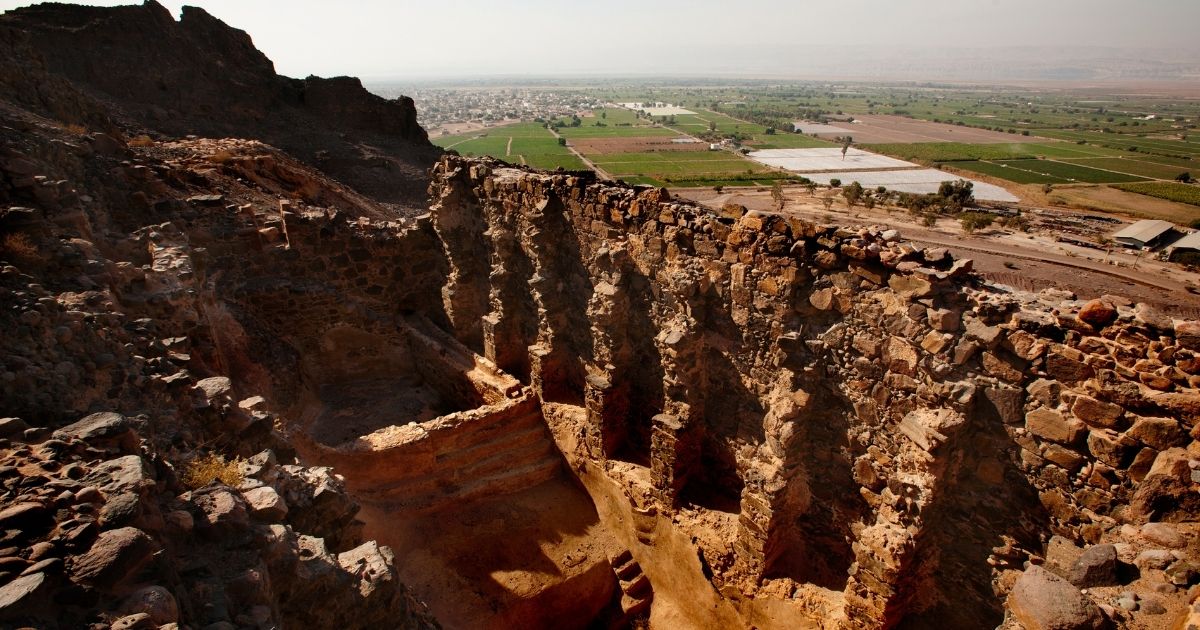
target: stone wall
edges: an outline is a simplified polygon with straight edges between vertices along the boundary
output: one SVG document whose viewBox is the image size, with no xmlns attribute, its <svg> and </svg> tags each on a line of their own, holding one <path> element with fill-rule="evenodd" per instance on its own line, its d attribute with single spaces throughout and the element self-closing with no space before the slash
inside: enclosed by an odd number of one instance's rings
<svg viewBox="0 0 1200 630">
<path fill-rule="evenodd" d="M 700 548 L 721 594 L 747 608 L 753 596 L 797 598 L 817 587 L 821 609 L 840 602 L 847 627 L 890 627 L 901 619 L 958 621 L 966 628 L 1002 621 L 1003 593 L 1027 560 L 1037 562 L 1050 535 L 1092 544 L 1134 522 L 1193 518 L 1193 507 L 1173 508 L 1189 487 L 1200 411 L 1200 348 L 1196 322 L 1176 321 L 1113 296 L 1084 305 L 1058 293 L 1018 294 L 985 284 L 943 250 L 917 250 L 892 231 L 840 228 L 734 209 L 721 215 L 671 199 L 665 190 L 604 185 L 574 176 L 534 173 L 490 161 L 446 157 L 434 169 L 432 220 L 446 251 L 450 271 L 442 302 L 453 331 L 466 345 L 503 365 L 529 367 L 529 380 L 544 401 L 586 408 L 588 421 L 575 456 L 613 470 L 644 466 L 657 511 L 737 513 L 732 549 Z"/>
</svg>

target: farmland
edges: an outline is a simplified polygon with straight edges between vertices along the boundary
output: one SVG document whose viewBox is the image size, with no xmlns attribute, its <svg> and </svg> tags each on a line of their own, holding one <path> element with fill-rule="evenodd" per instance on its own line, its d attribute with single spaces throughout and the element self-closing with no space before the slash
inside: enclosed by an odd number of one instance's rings
<svg viewBox="0 0 1200 630">
<path fill-rule="evenodd" d="M 1177 202 L 1200 206 L 1200 189 L 1196 186 L 1170 182 L 1146 182 L 1120 185 L 1116 187 L 1125 191 L 1132 192 Z"/>
<path fill-rule="evenodd" d="M 444 148 L 453 149 L 464 155 L 475 156 L 491 156 L 516 164 L 524 164 L 538 168 L 553 169 L 560 167 L 570 170 L 581 170 L 586 168 L 583 162 L 566 147 L 561 145 L 545 126 L 535 123 L 522 123 L 454 136 L 444 136 L 434 139 L 434 143 Z"/>
<path fill-rule="evenodd" d="M 633 183 L 690 187 L 740 184 L 760 186 L 778 179 L 793 180 L 827 171 L 877 172 L 860 178 L 900 180 L 915 177 L 888 171 L 924 166 L 964 174 L 977 174 L 1023 198 L 1045 202 L 1042 185 L 1080 190 L 1070 199 L 1059 195 L 1054 202 L 1084 206 L 1124 204 L 1126 213 L 1140 217 L 1151 193 L 1167 199 L 1193 198 L 1196 188 L 1172 182 L 1183 172 L 1200 173 L 1200 139 L 1188 136 L 1200 119 L 1200 102 L 1149 95 L 1102 95 L 1095 91 L 1039 91 L 1016 88 L 899 86 L 805 82 L 772 85 L 750 81 L 708 84 L 701 80 L 672 86 L 636 81 L 563 91 L 557 102 L 587 103 L 574 114 L 557 113 L 540 120 L 436 139 L 437 144 L 466 153 L 493 155 L 509 161 L 543 167 L 583 168 L 580 154 L 605 174 Z M 829 148 L 839 151 L 826 168 L 770 155 L 772 151 Z M 646 114 L 614 103 L 669 102 L 673 107 Z M 853 152 L 843 161 L 840 152 L 843 136 L 853 137 Z M 1102 186 L 1126 184 L 1143 194 L 1126 193 Z M 793 122 L 802 122 L 807 133 L 792 133 Z M 569 144 L 561 146 L 556 133 Z"/>
</svg>

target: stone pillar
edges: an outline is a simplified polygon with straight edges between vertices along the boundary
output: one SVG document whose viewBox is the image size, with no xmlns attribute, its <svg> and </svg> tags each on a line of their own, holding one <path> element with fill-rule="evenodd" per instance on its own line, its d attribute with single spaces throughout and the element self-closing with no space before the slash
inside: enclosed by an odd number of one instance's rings
<svg viewBox="0 0 1200 630">
<path fill-rule="evenodd" d="M 592 456 L 601 459 L 611 457 L 627 438 L 627 429 L 626 422 L 629 404 L 627 393 L 620 388 L 614 386 L 610 378 L 600 375 L 589 375 L 585 383 L 585 405 L 587 409 L 588 419 L 593 428 L 594 434 L 600 438 L 595 445 L 589 444 L 589 451 Z"/>
<path fill-rule="evenodd" d="M 652 417 L 651 436 L 651 472 L 653 485 L 660 500 L 667 506 L 677 506 L 680 492 L 686 484 L 689 476 L 700 463 L 702 435 L 695 429 L 696 423 L 685 423 L 677 416 L 670 414 L 658 414 Z"/>
</svg>

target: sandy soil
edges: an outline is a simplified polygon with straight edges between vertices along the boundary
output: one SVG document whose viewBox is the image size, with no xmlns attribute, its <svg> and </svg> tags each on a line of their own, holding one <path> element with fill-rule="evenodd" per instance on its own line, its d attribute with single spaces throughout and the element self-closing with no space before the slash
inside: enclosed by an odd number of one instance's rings
<svg viewBox="0 0 1200 630">
<path fill-rule="evenodd" d="M 1028 234 L 1001 229 L 992 229 L 972 235 L 963 234 L 958 222 L 949 218 L 942 219 L 932 228 L 923 227 L 904 210 L 863 209 L 859 207 L 849 211 L 840 197 L 830 211 L 802 189 L 786 189 L 786 211 L 810 220 L 852 225 L 884 225 L 899 229 L 905 238 L 926 246 L 948 247 L 955 256 L 974 260 L 976 270 L 990 280 L 1023 290 L 1066 289 L 1085 299 L 1113 294 L 1152 304 L 1180 317 L 1200 317 L 1200 274 L 1188 272 L 1178 266 L 1115 250 L 1111 253 L 1055 241 L 1051 233 Z M 672 191 L 681 197 L 716 207 L 728 203 L 737 203 L 756 210 L 771 211 L 772 205 L 769 189 L 738 188 L 718 194 L 710 189 L 681 189 Z M 1058 212 L 1050 208 L 1038 212 Z"/>
<path fill-rule="evenodd" d="M 366 505 L 358 517 L 366 523 L 364 535 L 392 548 L 402 583 L 409 585 L 447 629 L 521 627 L 579 627 L 591 618 L 573 619 L 570 614 L 574 605 L 582 617 L 597 602 L 588 600 L 604 595 L 599 585 L 616 582 L 607 558 L 616 553 L 616 543 L 602 527 L 587 494 L 562 477 L 521 492 L 415 518 L 378 506 Z M 541 619 L 540 615 L 562 613 L 560 625 Z"/>
<path fill-rule="evenodd" d="M 856 123 L 834 123 L 835 127 L 843 128 L 842 132 L 829 132 L 816 134 L 822 137 L 831 137 L 839 135 L 851 135 L 857 144 L 892 143 L 946 142 L 979 143 L 1010 143 L 1017 141 L 1012 134 L 912 119 L 893 115 L 862 115 L 855 117 Z"/>
</svg>

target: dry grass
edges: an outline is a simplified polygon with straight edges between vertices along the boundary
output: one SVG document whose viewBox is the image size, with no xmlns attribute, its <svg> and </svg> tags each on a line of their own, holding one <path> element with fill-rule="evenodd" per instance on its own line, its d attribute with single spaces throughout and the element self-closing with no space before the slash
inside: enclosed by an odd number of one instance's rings
<svg viewBox="0 0 1200 630">
<path fill-rule="evenodd" d="M 89 133 L 88 129 L 84 126 L 79 124 L 69 124 L 64 128 L 70 133 L 79 136 L 85 135 Z"/>
<path fill-rule="evenodd" d="M 128 141 L 128 145 L 132 147 L 153 147 L 156 143 L 152 137 L 143 134 L 135 137 Z"/>
<path fill-rule="evenodd" d="M 26 262 L 44 262 L 44 257 L 38 250 L 36 245 L 29 236 L 23 233 L 11 233 L 5 235 L 0 241 L 0 250 L 18 260 Z"/>
<path fill-rule="evenodd" d="M 194 489 L 205 486 L 216 480 L 232 487 L 237 487 L 245 480 L 242 471 L 243 460 L 238 458 L 228 461 L 222 456 L 210 453 L 188 463 L 185 467 L 181 481 L 189 488 Z"/>
</svg>

